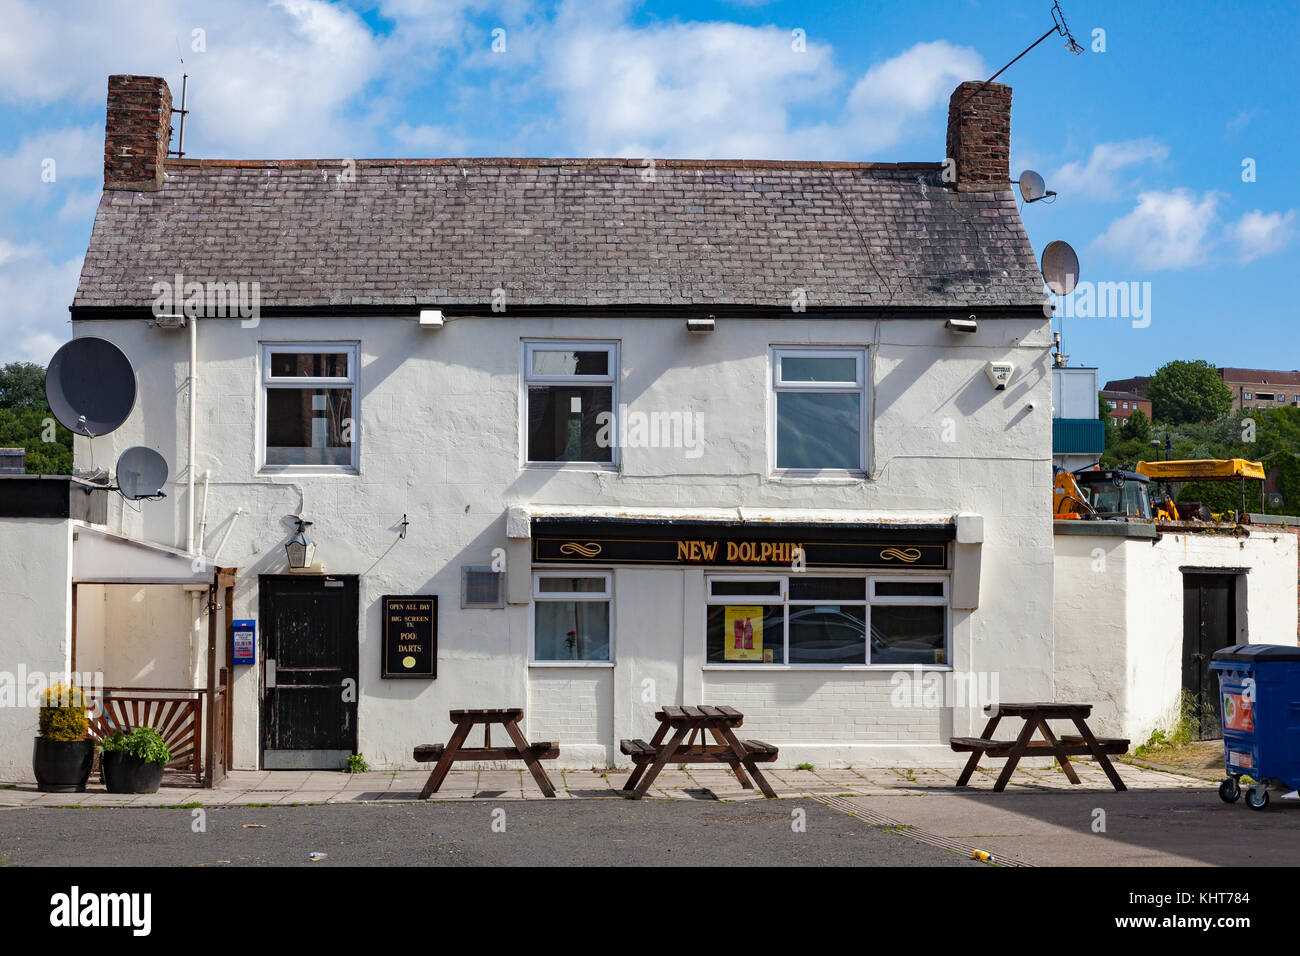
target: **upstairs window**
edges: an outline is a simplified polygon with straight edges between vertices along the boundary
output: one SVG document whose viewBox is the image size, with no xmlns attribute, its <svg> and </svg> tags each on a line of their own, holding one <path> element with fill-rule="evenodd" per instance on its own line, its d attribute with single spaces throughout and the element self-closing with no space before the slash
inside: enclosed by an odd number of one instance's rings
<svg viewBox="0 0 1300 956">
<path fill-rule="evenodd" d="M 263 465 L 266 470 L 322 469 L 356 471 L 358 459 L 355 430 L 357 373 L 359 362 L 359 345 L 338 343 L 296 344 L 264 344 L 262 356 L 263 386 Z"/>
<path fill-rule="evenodd" d="M 525 430 L 526 460 L 530 463 L 577 463 L 616 464 L 615 451 L 617 430 L 615 420 L 618 355 L 617 344 L 607 343 L 527 342 L 524 347 L 524 379 L 526 394 Z"/>
<path fill-rule="evenodd" d="M 774 470 L 796 472 L 846 471 L 861 472 L 866 471 L 866 434 L 865 353 L 862 349 L 780 349 L 773 349 L 773 378 L 772 425 Z"/>
</svg>

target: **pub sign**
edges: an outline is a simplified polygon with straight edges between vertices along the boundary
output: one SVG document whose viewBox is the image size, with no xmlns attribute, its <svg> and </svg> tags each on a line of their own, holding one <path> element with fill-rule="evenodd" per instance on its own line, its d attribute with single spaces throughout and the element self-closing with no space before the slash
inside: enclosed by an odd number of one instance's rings
<svg viewBox="0 0 1300 956">
<path fill-rule="evenodd" d="M 381 600 L 382 628 L 382 654 L 381 677 L 386 679 L 409 678 L 436 678 L 437 600 L 436 595 L 384 595 Z"/>
</svg>

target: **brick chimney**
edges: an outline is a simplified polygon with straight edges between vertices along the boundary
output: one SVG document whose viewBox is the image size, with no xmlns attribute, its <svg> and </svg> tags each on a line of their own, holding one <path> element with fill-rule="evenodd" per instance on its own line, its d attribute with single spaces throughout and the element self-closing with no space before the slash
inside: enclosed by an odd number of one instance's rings
<svg viewBox="0 0 1300 956">
<path fill-rule="evenodd" d="M 958 190 L 1004 190 L 1010 188 L 1009 155 L 1011 88 L 1002 84 L 968 81 L 959 85 L 950 98 L 947 134 L 947 157 L 956 161 L 956 182 Z"/>
<path fill-rule="evenodd" d="M 170 139 L 172 98 L 168 85 L 162 78 L 130 75 L 111 75 L 108 81 L 107 112 L 104 161 L 104 189 L 155 191 L 161 188 Z"/>
</svg>

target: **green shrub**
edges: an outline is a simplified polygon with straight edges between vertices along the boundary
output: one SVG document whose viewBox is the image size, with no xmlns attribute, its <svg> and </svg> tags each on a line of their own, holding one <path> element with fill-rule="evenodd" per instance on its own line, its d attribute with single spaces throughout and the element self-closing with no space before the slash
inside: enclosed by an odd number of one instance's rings
<svg viewBox="0 0 1300 956">
<path fill-rule="evenodd" d="M 368 773 L 371 769 L 367 762 L 361 754 L 354 754 L 349 756 L 345 772 L 350 773 Z"/>
<path fill-rule="evenodd" d="M 88 731 L 88 720 L 86 714 L 87 703 L 83 692 L 74 686 L 56 684 L 47 688 L 42 695 L 42 703 L 39 709 L 38 720 L 40 736 L 46 739 L 61 741 L 79 741 L 86 738 Z"/>
<path fill-rule="evenodd" d="M 120 729 L 101 741 L 98 748 L 100 753 L 123 752 L 150 763 L 168 764 L 171 760 L 172 756 L 165 742 L 156 730 L 147 726 L 140 726 L 124 734 Z"/>
</svg>

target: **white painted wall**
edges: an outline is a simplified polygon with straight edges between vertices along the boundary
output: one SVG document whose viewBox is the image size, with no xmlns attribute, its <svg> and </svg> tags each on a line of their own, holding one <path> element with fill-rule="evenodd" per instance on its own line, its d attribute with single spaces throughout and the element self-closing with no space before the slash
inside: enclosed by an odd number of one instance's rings
<svg viewBox="0 0 1300 956">
<path fill-rule="evenodd" d="M 71 565 L 72 525 L 68 520 L 7 518 L 0 519 L 0 778 L 0 781 L 31 780 L 33 740 L 38 732 L 38 709 L 27 706 L 27 689 L 65 678 L 70 665 L 71 627 Z M 42 683 L 29 685 L 27 679 L 39 675 Z"/>
<path fill-rule="evenodd" d="M 954 664 L 998 673 L 1004 698 L 1052 695 L 1049 340 L 1046 320 L 983 321 L 974 336 L 953 336 L 937 321 L 720 320 L 715 334 L 693 337 L 679 320 L 522 319 L 507 315 L 451 321 L 437 333 L 421 330 L 413 319 L 275 319 L 246 330 L 238 321 L 199 320 L 198 471 L 212 470 L 207 536 L 209 557 L 243 508 L 218 563 L 239 568 L 235 617 L 257 618 L 257 575 L 285 570 L 283 544 L 294 528 L 284 516 L 305 509 L 328 572 L 361 575 L 359 747 L 376 767 L 409 766 L 412 744 L 446 739 L 449 708 L 524 705 L 531 735 L 560 738 L 565 762 L 586 766 L 616 759 L 617 738 L 648 735 L 654 704 L 641 698 L 644 680 L 653 680 L 658 703 L 691 702 L 726 693 L 749 702 L 770 743 L 821 747 L 824 760 L 865 763 L 893 735 L 938 763 L 952 760 L 945 736 L 969 730 L 970 713 L 898 716 L 882 703 L 878 674 L 770 674 L 745 681 L 701 672 L 703 576 L 676 569 L 622 571 L 616 575 L 616 668 L 595 675 L 526 666 L 530 607 L 462 611 L 458 606 L 460 565 L 486 562 L 493 548 L 505 546 L 505 511 L 518 504 L 869 509 L 883 516 L 909 511 L 973 512 L 985 516 L 980 608 L 954 614 Z M 635 410 L 702 412 L 707 451 L 691 460 L 680 451 L 626 448 L 621 472 L 520 468 L 520 338 L 619 340 L 623 357 L 618 400 Z M 872 477 L 866 479 L 779 479 L 768 476 L 769 346 L 840 343 L 871 348 L 874 416 Z M 283 477 L 255 473 L 259 341 L 361 341 L 360 474 Z M 132 443 L 155 446 L 173 466 L 168 499 L 114 515 L 115 528 L 166 544 L 184 546 L 187 335 L 150 329 L 141 321 L 81 321 L 74 334 L 108 337 L 126 350 L 140 374 L 141 398 L 124 428 L 95 442 L 96 459 L 109 460 Z M 439 678 L 432 682 L 379 680 L 379 595 L 424 592 L 440 595 Z M 239 667 L 235 681 L 235 767 L 254 767 L 258 758 L 258 673 Z M 992 390 L 983 369 L 992 358 L 1015 362 L 1015 378 L 1003 393 Z M 776 718 L 778 705 L 800 719 L 783 727 Z M 397 540 L 402 514 L 411 521 L 406 540 Z M 78 441 L 78 462 L 88 461 L 85 443 Z"/>
<path fill-rule="evenodd" d="M 1159 540 L 1057 534 L 1056 545 L 1054 621 L 1058 696 L 1096 703 L 1090 725 L 1099 733 L 1129 737 L 1136 745 L 1146 740 L 1153 730 L 1173 728 L 1182 689 L 1183 639 L 1183 567 L 1246 570 L 1237 598 L 1240 643 L 1297 644 L 1297 538 L 1291 533 L 1256 528 L 1243 538 L 1228 534 L 1163 534 Z M 1105 561 L 1099 561 L 1093 550 L 1098 548 Z"/>
<path fill-rule="evenodd" d="M 206 621 L 201 637 L 201 647 L 197 647 L 189 593 L 179 585 L 78 584 L 76 670 L 102 672 L 104 686 L 186 688 L 195 686 L 196 663 L 201 661 L 206 672 Z"/>
</svg>

